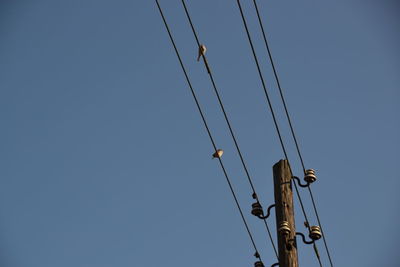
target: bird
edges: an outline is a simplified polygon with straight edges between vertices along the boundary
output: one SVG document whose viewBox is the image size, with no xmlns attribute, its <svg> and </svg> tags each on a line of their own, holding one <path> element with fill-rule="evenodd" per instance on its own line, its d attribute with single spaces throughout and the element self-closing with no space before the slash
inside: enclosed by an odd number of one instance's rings
<svg viewBox="0 0 400 267">
<path fill-rule="evenodd" d="M 203 44 L 202 44 L 199 46 L 198 55 L 197 61 L 199 61 L 202 55 L 203 56 L 204 56 L 207 50 L 205 45 Z"/>
<path fill-rule="evenodd" d="M 212 155 L 214 159 L 215 158 L 221 158 L 222 154 L 223 156 L 224 151 L 221 149 L 217 149 L 215 153 Z"/>
</svg>

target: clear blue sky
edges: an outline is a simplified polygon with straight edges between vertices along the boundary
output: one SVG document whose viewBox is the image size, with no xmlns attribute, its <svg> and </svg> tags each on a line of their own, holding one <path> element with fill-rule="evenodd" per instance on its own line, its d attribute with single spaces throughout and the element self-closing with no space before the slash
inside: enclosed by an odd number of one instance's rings
<svg viewBox="0 0 400 267">
<path fill-rule="evenodd" d="M 0 265 L 6 267 L 191 266 L 253 266 L 252 248 L 217 161 L 211 160 L 212 148 L 169 41 L 154 1 L 103 1 L 5 0 L 0 2 Z M 400 124 L 399 120 L 400 6 L 396 1 L 373 0 L 303 1 L 258 1 L 289 108 L 307 167 L 316 169 L 319 180 L 313 188 L 335 266 L 397 266 L 400 259 L 397 246 L 400 235 L 398 227 L 400 198 L 398 192 L 400 181 L 398 172 Z M 273 202 L 272 164 L 283 158 L 235 1 L 187 1 L 201 40 L 208 48 L 207 54 L 219 89 L 261 200 L 266 206 Z M 224 160 L 267 267 L 276 261 L 262 223 L 250 215 L 251 192 L 203 65 L 196 62 L 197 48 L 179 1 L 160 0 L 218 145 L 225 150 Z M 289 152 L 295 174 L 300 175 L 301 171 L 272 76 L 251 1 L 242 1 Z M 299 248 L 300 266 L 318 266 L 311 247 L 300 244 Z M 307 192 L 302 193 L 312 224 L 316 224 Z M 304 231 L 302 214 L 296 207 L 297 228 Z M 320 252 L 326 267 L 328 262 L 320 241 Z"/>
</svg>

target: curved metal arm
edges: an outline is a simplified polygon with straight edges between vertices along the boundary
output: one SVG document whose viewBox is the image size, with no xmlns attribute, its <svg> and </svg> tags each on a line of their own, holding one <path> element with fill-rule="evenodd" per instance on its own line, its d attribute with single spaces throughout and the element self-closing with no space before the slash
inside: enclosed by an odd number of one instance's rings
<svg viewBox="0 0 400 267">
<path fill-rule="evenodd" d="M 265 216 L 260 216 L 262 215 L 257 216 L 258 218 L 263 219 L 267 219 L 270 215 L 270 213 L 271 209 L 275 207 L 277 205 L 273 204 L 269 206 L 267 210 L 267 215 Z"/>
<path fill-rule="evenodd" d="M 316 241 L 315 240 L 307 241 L 303 233 L 297 232 L 296 231 L 296 235 L 300 235 L 301 236 L 304 243 L 307 244 L 312 244 Z"/>
<path fill-rule="evenodd" d="M 310 183 L 308 181 L 307 184 L 301 184 L 301 180 L 296 176 L 292 176 L 292 180 L 293 179 L 297 180 L 298 185 L 301 187 L 309 187 Z"/>
<path fill-rule="evenodd" d="M 271 267 L 278 266 L 279 266 L 279 262 L 276 263 L 272 265 L 271 266 Z"/>
</svg>

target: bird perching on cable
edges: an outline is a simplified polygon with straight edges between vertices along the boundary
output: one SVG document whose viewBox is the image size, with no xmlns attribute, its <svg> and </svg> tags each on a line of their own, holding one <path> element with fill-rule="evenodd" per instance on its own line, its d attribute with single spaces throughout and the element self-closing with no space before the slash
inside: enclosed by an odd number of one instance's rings
<svg viewBox="0 0 400 267">
<path fill-rule="evenodd" d="M 217 149 L 215 153 L 211 156 L 213 156 L 213 160 L 215 158 L 221 158 L 224 152 L 222 149 Z"/>
<path fill-rule="evenodd" d="M 204 56 L 207 50 L 205 45 L 203 44 L 202 44 L 199 46 L 198 55 L 197 61 L 200 61 L 201 56 Z"/>
</svg>

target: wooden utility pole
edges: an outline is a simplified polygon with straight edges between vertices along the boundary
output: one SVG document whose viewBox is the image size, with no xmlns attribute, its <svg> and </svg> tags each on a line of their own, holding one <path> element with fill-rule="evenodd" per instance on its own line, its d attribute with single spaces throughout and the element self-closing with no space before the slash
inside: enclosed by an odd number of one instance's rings
<svg viewBox="0 0 400 267">
<path fill-rule="evenodd" d="M 293 196 L 291 181 L 291 176 L 292 176 L 289 164 L 287 160 L 281 160 L 273 166 L 274 186 L 276 221 L 278 238 L 279 263 L 279 267 L 298 267 L 297 247 L 295 239 L 296 232 L 295 228 Z"/>
</svg>

